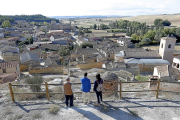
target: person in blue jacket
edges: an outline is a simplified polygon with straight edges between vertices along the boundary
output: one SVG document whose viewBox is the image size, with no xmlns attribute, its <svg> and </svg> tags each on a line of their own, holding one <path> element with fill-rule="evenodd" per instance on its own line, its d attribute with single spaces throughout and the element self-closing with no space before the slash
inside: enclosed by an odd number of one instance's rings
<svg viewBox="0 0 180 120">
<path fill-rule="evenodd" d="M 88 105 L 90 102 L 90 94 L 91 84 L 90 79 L 87 78 L 87 73 L 84 73 L 84 78 L 81 78 L 81 84 L 82 82 L 81 86 L 81 90 L 83 93 L 82 92 L 83 101 L 86 105 L 86 100 L 88 100 Z"/>
<path fill-rule="evenodd" d="M 99 84 L 103 84 L 103 81 L 102 78 L 100 77 L 100 74 L 97 74 L 96 77 L 97 80 L 95 80 L 95 82 L 94 82 L 94 88 L 93 88 L 93 91 L 95 91 L 96 92 L 96 96 L 97 96 L 98 104 L 100 104 L 100 99 L 101 99 L 101 101 L 104 101 L 102 100 L 102 91 L 97 91 L 97 88 Z M 100 98 L 100 99 L 99 98 Z"/>
</svg>

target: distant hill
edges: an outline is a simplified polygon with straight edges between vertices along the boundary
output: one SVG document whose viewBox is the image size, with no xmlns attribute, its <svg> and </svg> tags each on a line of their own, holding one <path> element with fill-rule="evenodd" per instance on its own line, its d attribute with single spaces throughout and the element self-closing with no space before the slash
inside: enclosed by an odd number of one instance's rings
<svg viewBox="0 0 180 120">
<path fill-rule="evenodd" d="M 47 22 L 51 22 L 51 20 L 56 20 L 54 21 L 59 22 L 59 20 L 54 18 L 50 18 L 39 14 L 35 15 L 17 15 L 11 16 L 13 15 L 8 15 L 5 17 L 9 17 L 14 19 L 15 20 L 26 20 L 28 22 L 33 22 L 31 21 L 38 22 L 45 22 L 43 21 Z"/>
<path fill-rule="evenodd" d="M 132 21 L 145 22 L 150 25 L 153 25 L 154 24 L 154 20 L 157 18 L 159 18 L 165 20 L 166 19 L 170 21 L 171 22 L 171 26 L 175 26 L 180 27 L 180 14 L 163 14 L 159 15 L 144 15 L 129 17 L 124 17 L 120 19 Z"/>
<path fill-rule="evenodd" d="M 112 15 L 88 15 L 90 16 L 86 15 L 88 16 L 48 16 L 51 18 L 61 19 L 64 18 L 66 19 L 71 18 L 99 18 L 112 17 L 129 17 L 127 16 Z"/>
</svg>

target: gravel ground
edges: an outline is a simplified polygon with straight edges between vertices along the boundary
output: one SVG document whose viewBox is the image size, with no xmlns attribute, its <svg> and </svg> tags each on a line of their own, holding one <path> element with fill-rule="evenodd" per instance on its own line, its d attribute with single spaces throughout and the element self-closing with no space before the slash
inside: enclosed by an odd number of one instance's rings
<svg viewBox="0 0 180 120">
<path fill-rule="evenodd" d="M 122 93 L 122 100 L 119 100 L 118 97 L 104 98 L 104 101 L 99 107 L 96 103 L 96 97 L 94 93 L 92 93 L 91 97 L 93 101 L 88 105 L 83 104 L 81 98 L 74 100 L 74 107 L 66 107 L 63 101 L 58 100 L 48 101 L 44 98 L 39 100 L 29 101 L 23 101 L 11 102 L 11 98 L 7 96 L 9 92 L 8 85 L 4 84 L 5 85 L 0 85 L 0 93 L 2 96 L 0 99 L 0 120 L 15 120 L 19 119 L 24 120 L 36 120 L 34 119 L 43 120 L 52 120 L 50 119 L 59 120 L 180 120 L 180 107 L 179 94 L 165 93 L 159 93 L 159 99 L 155 99 L 155 92 L 143 93 Z M 123 90 L 143 90 L 141 89 L 148 90 L 148 83 L 137 84 L 123 84 Z M 170 87 L 167 83 L 159 87 L 163 90 L 168 90 L 179 91 L 179 87 L 173 83 Z M 54 108 L 58 108 L 57 114 L 51 114 L 49 111 L 53 104 L 57 106 Z M 72 82 L 78 82 L 81 76 L 77 75 L 80 77 L 71 78 Z M 75 87 L 78 92 L 81 86 L 75 86 Z M 75 94 L 76 97 L 81 97 L 81 95 Z M 91 78 L 93 83 L 94 78 Z"/>
<path fill-rule="evenodd" d="M 14 102 L 8 101 L 4 102 L 4 101 L 1 97 L 0 100 L 0 120 L 16 120 L 14 119 L 31 120 L 37 119 L 42 120 L 48 120 L 52 119 L 57 120 L 61 119 L 62 120 L 77 120 L 81 119 L 86 120 L 163 120 L 180 120 L 180 105 L 179 96 L 177 95 L 172 99 L 174 100 L 162 99 L 165 97 L 161 96 L 157 100 L 153 94 L 149 94 L 149 95 L 142 96 L 138 98 L 136 97 L 125 97 L 124 96 L 122 100 L 108 100 L 106 99 L 99 107 L 96 103 L 96 101 L 92 101 L 92 103 L 88 105 L 83 104 L 81 101 L 77 100 L 74 101 L 74 107 L 66 107 L 64 103 L 60 101 L 48 101 L 44 100 L 24 102 L 23 101 L 19 102 Z M 59 109 L 59 110 L 56 115 L 52 114 L 49 113 L 49 108 L 55 104 Z"/>
</svg>

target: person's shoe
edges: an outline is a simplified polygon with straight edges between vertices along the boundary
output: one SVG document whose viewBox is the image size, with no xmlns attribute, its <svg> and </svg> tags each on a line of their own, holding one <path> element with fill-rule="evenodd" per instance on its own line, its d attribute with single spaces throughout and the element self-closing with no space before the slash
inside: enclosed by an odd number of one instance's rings
<svg viewBox="0 0 180 120">
<path fill-rule="evenodd" d="M 75 105 L 70 105 L 70 107 L 73 107 Z"/>
<path fill-rule="evenodd" d="M 100 106 L 100 103 L 96 103 L 97 106 Z"/>
</svg>

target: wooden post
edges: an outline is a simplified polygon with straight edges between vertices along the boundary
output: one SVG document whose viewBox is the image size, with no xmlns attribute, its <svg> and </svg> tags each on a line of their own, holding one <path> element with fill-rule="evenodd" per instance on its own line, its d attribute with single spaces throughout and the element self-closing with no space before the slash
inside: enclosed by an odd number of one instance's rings
<svg viewBox="0 0 180 120">
<path fill-rule="evenodd" d="M 158 98 L 159 92 L 160 80 L 159 78 L 158 80 L 157 87 L 156 98 Z"/>
<path fill-rule="evenodd" d="M 122 98 L 122 91 L 121 93 L 122 89 L 122 81 L 120 79 L 120 86 L 119 97 L 120 101 Z"/>
<path fill-rule="evenodd" d="M 9 83 L 9 87 L 12 100 L 13 101 L 15 101 L 13 92 L 12 88 L 11 83 Z"/>
<path fill-rule="evenodd" d="M 45 82 L 46 91 L 47 99 L 48 101 L 49 99 L 49 94 L 47 82 Z"/>
</svg>

